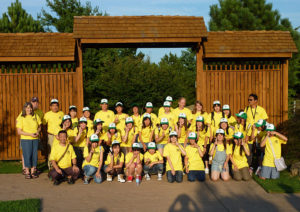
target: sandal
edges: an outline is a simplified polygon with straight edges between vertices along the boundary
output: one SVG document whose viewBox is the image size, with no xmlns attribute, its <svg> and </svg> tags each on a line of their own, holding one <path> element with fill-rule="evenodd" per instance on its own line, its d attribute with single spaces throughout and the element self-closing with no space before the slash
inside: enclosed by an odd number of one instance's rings
<svg viewBox="0 0 300 212">
<path fill-rule="evenodd" d="M 26 173 L 25 175 L 25 179 L 31 179 L 31 177 L 30 173 Z"/>
<path fill-rule="evenodd" d="M 25 175 L 26 175 L 26 169 L 22 169 L 22 174 Z"/>
<path fill-rule="evenodd" d="M 38 178 L 39 176 L 37 172 L 36 171 L 32 173 L 31 176 L 33 178 Z"/>
</svg>

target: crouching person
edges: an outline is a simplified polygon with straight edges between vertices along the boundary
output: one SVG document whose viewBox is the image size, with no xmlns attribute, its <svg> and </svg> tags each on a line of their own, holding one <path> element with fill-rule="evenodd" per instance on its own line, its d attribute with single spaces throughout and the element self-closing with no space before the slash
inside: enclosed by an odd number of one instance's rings
<svg viewBox="0 0 300 212">
<path fill-rule="evenodd" d="M 92 134 L 90 138 L 90 143 L 87 144 L 89 145 L 84 147 L 84 157 L 85 159 L 83 163 L 84 179 L 84 184 L 89 184 L 89 180 L 92 176 L 94 179 L 95 183 L 99 183 L 98 184 L 102 182 L 101 170 L 103 161 L 103 147 L 98 145 L 99 139 L 99 138 L 96 134 Z"/>
<path fill-rule="evenodd" d="M 128 182 L 132 182 L 134 175 L 135 177 L 137 185 L 138 184 L 140 184 L 142 179 L 141 176 L 143 168 L 142 167 L 143 155 L 141 152 L 142 148 L 143 150 L 143 145 L 140 143 L 133 143 L 132 148 L 132 152 L 129 152 L 126 156 L 125 163 L 126 161 L 126 167 Z"/>
<path fill-rule="evenodd" d="M 150 175 L 157 174 L 158 176 L 158 180 L 162 180 L 163 166 L 163 157 L 162 157 L 160 152 L 156 151 L 156 145 L 154 142 L 150 142 L 148 145 L 148 150 L 144 155 L 144 164 L 145 162 L 144 168 L 144 172 L 146 180 L 150 180 Z"/>
<path fill-rule="evenodd" d="M 74 151 L 73 146 L 70 144 L 66 144 L 67 138 L 67 133 L 64 129 L 58 132 L 59 144 L 53 146 L 51 152 L 50 157 L 49 159 L 53 167 L 53 168 L 49 173 L 49 174 L 52 178 L 54 181 L 54 185 L 59 185 L 63 180 L 67 178 L 68 182 L 68 184 L 74 184 L 74 182 L 78 177 L 79 173 L 79 169 L 76 164 L 76 155 Z"/>
</svg>

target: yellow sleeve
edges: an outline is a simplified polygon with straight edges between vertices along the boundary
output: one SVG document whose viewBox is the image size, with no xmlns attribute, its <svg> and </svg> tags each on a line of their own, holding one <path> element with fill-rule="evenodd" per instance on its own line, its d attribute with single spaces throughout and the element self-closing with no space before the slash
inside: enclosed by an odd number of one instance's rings
<svg viewBox="0 0 300 212">
<path fill-rule="evenodd" d="M 262 119 L 267 120 L 268 118 L 268 116 L 264 108 L 261 107 L 262 111 Z"/>
<path fill-rule="evenodd" d="M 84 148 L 84 153 L 83 154 L 84 158 L 88 157 L 89 153 L 88 151 L 88 147 L 86 145 Z"/>
<path fill-rule="evenodd" d="M 147 151 L 144 155 L 144 160 L 146 161 L 149 157 L 149 152 Z"/>
<path fill-rule="evenodd" d="M 226 148 L 226 153 L 227 155 L 232 154 L 233 150 L 232 152 L 233 144 L 225 144 L 227 145 Z"/>
<path fill-rule="evenodd" d="M 55 144 L 53 147 L 52 145 L 51 153 L 50 154 L 49 161 L 55 160 L 56 156 L 56 151 L 57 153 L 55 146 L 56 148 Z"/>
<path fill-rule="evenodd" d="M 124 154 L 122 152 L 121 155 L 120 162 L 123 163 L 124 163 Z"/>
<path fill-rule="evenodd" d="M 125 158 L 125 162 L 126 164 L 131 160 L 132 156 L 132 154 L 127 154 Z"/>
<path fill-rule="evenodd" d="M 282 144 L 286 144 L 288 142 L 284 140 L 278 138 L 280 143 Z"/>
<path fill-rule="evenodd" d="M 24 117 L 21 116 L 21 117 L 17 119 L 17 122 L 16 127 L 20 129 L 23 129 L 23 121 Z"/>
<path fill-rule="evenodd" d="M 168 145 L 166 145 L 163 152 L 163 156 L 166 157 L 170 155 Z"/>
<path fill-rule="evenodd" d="M 160 153 L 161 152 L 157 152 L 156 150 L 156 152 L 158 156 L 159 160 L 163 160 L 163 158 Z M 145 154 L 145 156 L 146 156 L 146 155 Z M 146 158 L 145 159 L 146 161 Z"/>
<path fill-rule="evenodd" d="M 76 153 L 75 155 L 74 149 L 72 145 L 69 146 L 71 154 L 71 159 L 75 159 L 76 157 Z"/>
<path fill-rule="evenodd" d="M 154 133 L 156 137 L 156 135 L 159 136 L 159 133 L 158 128 L 155 128 Z"/>
<path fill-rule="evenodd" d="M 140 155 L 140 160 L 143 161 L 144 156 L 141 152 Z"/>
<path fill-rule="evenodd" d="M 49 117 L 48 113 L 49 115 L 48 111 L 47 114 L 46 112 L 43 118 L 43 122 L 42 120 L 44 126 L 45 125 L 46 125 L 48 121 L 48 115 Z"/>
<path fill-rule="evenodd" d="M 38 125 L 41 125 L 42 123 L 41 119 L 37 114 L 36 117 Z"/>
</svg>

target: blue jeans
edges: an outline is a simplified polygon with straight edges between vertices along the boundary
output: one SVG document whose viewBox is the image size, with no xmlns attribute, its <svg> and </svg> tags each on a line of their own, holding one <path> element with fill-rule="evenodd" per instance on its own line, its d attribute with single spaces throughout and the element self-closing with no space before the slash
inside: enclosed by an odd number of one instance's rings
<svg viewBox="0 0 300 212">
<path fill-rule="evenodd" d="M 35 167 L 37 166 L 38 152 L 38 147 L 39 139 L 28 140 L 22 139 L 21 138 L 21 143 L 24 160 L 25 167 L 28 168 Z"/>
<path fill-rule="evenodd" d="M 167 178 L 168 182 L 173 183 L 175 181 L 179 183 L 182 182 L 183 178 L 183 171 L 175 171 L 175 175 L 172 175 L 171 171 L 167 171 Z"/>
<path fill-rule="evenodd" d="M 84 173 L 84 175 L 87 177 L 93 177 L 96 184 L 97 182 L 98 184 L 102 182 L 102 177 L 98 178 L 96 177 L 96 173 L 98 168 L 90 165 L 86 165 L 83 167 Z"/>
<path fill-rule="evenodd" d="M 146 165 L 144 165 L 144 173 L 147 174 L 158 174 L 158 173 L 162 174 L 163 172 L 163 164 L 157 164 L 153 165 L 150 169 L 150 167 Z"/>
<path fill-rule="evenodd" d="M 263 177 L 267 179 L 276 179 L 280 178 L 280 172 L 277 171 L 276 167 L 274 167 L 262 166 L 261 175 L 261 177 Z"/>
<path fill-rule="evenodd" d="M 197 179 L 199 181 L 205 181 L 205 172 L 203 171 L 198 170 L 196 171 L 197 170 L 192 170 L 187 174 L 188 176 L 188 181 L 192 182 L 196 180 Z"/>
</svg>

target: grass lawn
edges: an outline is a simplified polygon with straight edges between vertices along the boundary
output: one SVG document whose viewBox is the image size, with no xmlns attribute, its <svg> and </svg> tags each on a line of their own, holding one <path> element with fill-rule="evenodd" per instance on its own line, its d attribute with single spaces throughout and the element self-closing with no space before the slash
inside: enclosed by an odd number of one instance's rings
<svg viewBox="0 0 300 212">
<path fill-rule="evenodd" d="M 21 173 L 22 171 L 22 165 L 20 161 L 0 161 L 0 174 L 18 173 Z M 41 162 L 43 163 L 38 163 L 37 169 L 43 172 L 44 172 L 48 170 L 47 163 L 45 162 Z"/>
<path fill-rule="evenodd" d="M 23 200 L 5 201 L 0 201 L 0 211 L 11 212 L 15 212 L 19 211 L 26 212 L 36 212 L 40 211 L 41 201 L 40 199 L 27 199 Z"/>
<path fill-rule="evenodd" d="M 262 180 L 257 176 L 255 175 L 253 178 L 266 192 L 271 193 L 299 193 L 300 191 L 300 178 L 299 176 L 293 177 L 290 174 L 287 170 L 284 171 L 280 173 L 280 178 L 275 180 Z"/>
</svg>

